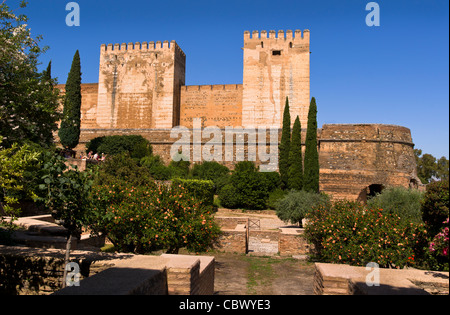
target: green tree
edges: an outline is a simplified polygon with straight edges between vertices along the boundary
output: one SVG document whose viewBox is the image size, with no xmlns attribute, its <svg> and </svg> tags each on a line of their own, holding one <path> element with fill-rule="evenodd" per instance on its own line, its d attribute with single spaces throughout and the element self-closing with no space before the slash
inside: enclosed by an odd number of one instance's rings
<svg viewBox="0 0 450 315">
<path fill-rule="evenodd" d="M 50 83 L 50 87 L 53 88 L 51 80 L 52 80 L 51 73 L 51 60 L 48 65 L 46 70 L 43 73 L 43 78 L 45 81 Z"/>
<path fill-rule="evenodd" d="M 326 207 L 330 203 L 328 195 L 323 194 L 316 194 L 318 193 L 303 191 L 305 190 L 297 191 L 291 190 L 282 198 L 277 202 L 275 209 L 276 209 L 276 213 L 279 219 L 285 222 L 290 222 L 293 224 L 299 223 L 297 224 L 302 225 L 302 219 L 305 218 L 308 213 L 312 211 L 313 208 L 320 206 Z"/>
<path fill-rule="evenodd" d="M 305 148 L 304 174 L 303 181 L 303 189 L 313 192 L 319 192 L 319 160 L 317 144 L 317 110 L 316 101 L 314 96 L 311 101 L 308 116 L 308 121 Z"/>
<path fill-rule="evenodd" d="M 422 223 L 421 203 L 424 196 L 424 193 L 416 189 L 408 189 L 400 186 L 398 187 L 388 187 L 383 189 L 381 193 L 377 194 L 372 198 L 367 201 L 367 207 L 374 209 L 382 209 L 386 213 L 391 213 L 401 217 L 402 220 L 409 222 Z"/>
<path fill-rule="evenodd" d="M 27 189 L 26 185 L 24 185 L 24 179 L 26 176 L 26 170 L 33 162 L 37 160 L 39 154 L 35 152 L 26 144 L 19 147 L 18 144 L 13 144 L 11 148 L 0 150 L 0 201 L 3 206 L 3 210 L 8 217 L 9 215 L 12 219 L 9 223 L 9 227 L 11 227 L 14 220 L 20 213 L 17 207 L 19 200 L 24 194 L 28 195 L 34 199 L 37 197 L 35 193 Z M 0 215 L 0 222 L 1 224 L 4 218 Z"/>
<path fill-rule="evenodd" d="M 39 56 L 47 50 L 38 46 L 42 36 L 31 37 L 31 31 L 27 24 L 28 18 L 24 15 L 18 15 L 6 5 L 4 0 L 0 4 L 0 134 L 3 138 L 3 147 L 11 147 L 13 143 L 22 144 L 26 142 L 32 142 L 44 146 L 51 146 L 53 142 L 53 133 L 57 128 L 57 122 L 60 118 L 57 110 L 59 105 L 57 90 L 48 88 L 54 81 L 48 82 L 43 73 L 38 72 Z M 25 8 L 27 3 L 22 0 L 20 7 Z"/>
<path fill-rule="evenodd" d="M 282 188 L 288 188 L 289 168 L 289 159 L 291 127 L 291 122 L 289 104 L 288 98 L 286 96 L 286 101 L 283 116 L 283 120 L 282 133 L 281 140 L 279 148 L 279 170 L 281 178 L 281 182 Z"/>
<path fill-rule="evenodd" d="M 417 174 L 419 178 L 423 184 L 427 184 L 435 180 L 449 180 L 449 160 L 443 155 L 439 160 L 432 155 L 427 153 L 422 154 L 422 149 L 414 149 L 414 153 L 416 161 L 417 167 Z"/>
<path fill-rule="evenodd" d="M 297 116 L 293 126 L 291 146 L 290 144 L 289 168 L 288 189 L 301 190 L 303 187 L 303 163 L 302 159 L 301 136 L 301 124 L 298 116 Z"/>
<path fill-rule="evenodd" d="M 442 156 L 438 161 L 437 159 L 436 172 L 436 177 L 441 180 L 445 180 L 448 181 L 449 179 L 449 160 L 444 156 Z"/>
<path fill-rule="evenodd" d="M 422 218 L 426 225 L 430 235 L 434 236 L 443 228 L 445 227 L 444 221 L 449 217 L 450 198 L 449 197 L 449 181 L 440 181 L 436 182 L 433 182 L 427 185 L 426 192 L 422 204 Z"/>
<path fill-rule="evenodd" d="M 422 155 L 422 150 L 418 149 L 414 149 L 415 159 L 416 157 L 417 171 L 417 175 L 424 185 L 425 184 L 429 183 L 431 180 L 436 174 L 436 159 L 433 155 L 426 153 Z"/>
<path fill-rule="evenodd" d="M 44 166 L 46 173 L 43 177 L 44 183 L 40 185 L 40 189 L 46 192 L 42 200 L 51 211 L 56 221 L 67 229 L 67 238 L 65 260 L 65 266 L 69 263 L 72 240 L 75 236 L 78 240 L 81 236 L 82 228 L 86 221 L 87 211 L 91 209 L 91 203 L 92 201 L 90 197 L 93 180 L 92 171 L 81 172 L 75 169 L 68 169 L 65 163 L 65 159 L 58 155 L 54 155 Z M 63 280 L 63 287 L 65 287 L 67 271 L 65 269 Z"/>
<path fill-rule="evenodd" d="M 258 171 L 258 169 L 252 161 L 242 161 L 237 163 L 234 170 L 228 180 L 227 184 L 223 186 L 219 193 L 219 198 L 222 205 L 227 208 L 239 208 L 259 210 L 265 209 L 268 197 L 272 187 L 271 182 L 269 178 L 274 178 L 272 174 L 268 175 L 267 173 Z"/>
<path fill-rule="evenodd" d="M 67 80 L 65 88 L 66 90 L 64 101 L 63 116 L 58 134 L 60 139 L 61 145 L 67 150 L 71 150 L 79 144 L 81 116 L 81 68 L 79 52 L 78 49 L 74 56 L 69 74 Z"/>
</svg>

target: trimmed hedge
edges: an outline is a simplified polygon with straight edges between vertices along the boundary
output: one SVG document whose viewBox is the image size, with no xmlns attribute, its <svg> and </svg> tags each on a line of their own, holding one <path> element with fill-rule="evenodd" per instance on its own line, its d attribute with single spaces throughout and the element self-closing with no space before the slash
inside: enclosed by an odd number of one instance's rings
<svg viewBox="0 0 450 315">
<path fill-rule="evenodd" d="M 107 136 L 95 138 L 90 141 L 86 144 L 86 152 L 92 151 L 98 153 L 104 153 L 108 155 L 114 155 L 119 154 L 123 152 L 129 152 L 131 157 L 140 159 L 144 157 L 152 154 L 152 147 L 149 141 L 143 137 L 139 135 L 115 135 L 111 136 Z"/>
<path fill-rule="evenodd" d="M 253 161 L 242 161 L 237 163 L 234 170 L 228 179 L 226 184 L 219 190 L 219 198 L 222 206 L 228 208 L 238 208 L 258 210 L 262 210 L 267 208 L 267 202 L 270 192 L 276 189 L 280 182 L 280 177 L 278 173 L 274 172 L 259 172 Z"/>
</svg>

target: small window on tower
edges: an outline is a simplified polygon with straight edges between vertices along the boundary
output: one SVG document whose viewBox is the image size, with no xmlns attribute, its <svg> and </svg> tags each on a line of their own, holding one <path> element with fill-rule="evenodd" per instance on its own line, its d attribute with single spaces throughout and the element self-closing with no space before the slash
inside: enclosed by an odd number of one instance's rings
<svg viewBox="0 0 450 315">
<path fill-rule="evenodd" d="M 281 55 L 281 50 L 273 50 L 272 53 L 273 56 L 277 56 Z"/>
</svg>

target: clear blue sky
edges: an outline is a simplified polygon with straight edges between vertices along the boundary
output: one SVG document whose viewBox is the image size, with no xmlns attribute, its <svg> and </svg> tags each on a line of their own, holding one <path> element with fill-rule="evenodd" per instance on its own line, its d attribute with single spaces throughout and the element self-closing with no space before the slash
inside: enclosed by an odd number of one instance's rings
<svg viewBox="0 0 450 315">
<path fill-rule="evenodd" d="M 209 1 L 89 0 L 77 0 L 81 10 L 81 24 L 78 28 L 65 26 L 67 0 L 31 0 L 25 12 L 29 17 L 29 24 L 34 35 L 43 34 L 43 43 L 51 48 L 42 58 L 42 70 L 51 59 L 53 74 L 61 83 L 65 83 L 74 52 L 80 50 L 84 83 L 98 82 L 99 49 L 101 44 L 129 42 L 176 40 L 187 56 L 186 85 L 242 83 L 242 51 L 244 30 L 266 30 L 311 29 L 311 95 L 316 98 L 319 110 L 318 119 L 319 127 L 326 123 L 379 123 L 400 125 L 410 128 L 416 147 L 437 157 L 449 155 L 449 0 L 379 0 L 381 26 L 369 27 L 365 24 L 367 0 L 303 0 L 251 1 L 245 0 Z M 18 0 L 6 0 L 12 8 Z"/>
</svg>

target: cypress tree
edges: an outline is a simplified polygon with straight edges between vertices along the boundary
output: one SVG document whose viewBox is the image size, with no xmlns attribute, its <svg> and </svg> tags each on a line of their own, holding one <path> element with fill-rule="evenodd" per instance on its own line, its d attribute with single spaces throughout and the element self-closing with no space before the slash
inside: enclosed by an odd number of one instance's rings
<svg viewBox="0 0 450 315">
<path fill-rule="evenodd" d="M 311 101 L 308 116 L 308 121 L 306 138 L 306 142 L 305 144 L 306 148 L 305 152 L 304 171 L 304 176 L 303 189 L 307 191 L 314 192 L 319 192 L 319 159 L 317 145 L 317 108 L 314 96 Z"/>
<path fill-rule="evenodd" d="M 79 52 L 78 49 L 74 56 L 70 72 L 69 72 L 65 88 L 66 90 L 64 101 L 63 116 L 58 134 L 62 145 L 67 150 L 71 150 L 78 145 L 80 136 L 81 106 L 81 68 Z"/>
<path fill-rule="evenodd" d="M 285 190 L 288 186 L 289 170 L 289 162 L 290 140 L 290 135 L 291 131 L 290 126 L 291 123 L 290 116 L 289 102 L 287 96 L 283 116 L 282 134 L 279 149 L 279 169 L 281 181 L 281 187 Z"/>
<path fill-rule="evenodd" d="M 50 61 L 47 68 L 43 73 L 43 77 L 44 81 L 52 83 L 51 82 L 51 61 Z"/>
<path fill-rule="evenodd" d="M 288 189 L 302 190 L 303 184 L 303 163 L 302 159 L 301 136 L 301 124 L 298 115 L 295 121 L 293 127 L 291 142 L 290 146 L 289 165 Z"/>
</svg>

